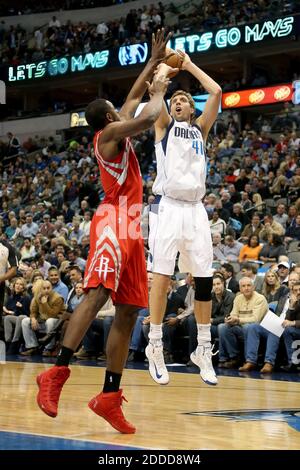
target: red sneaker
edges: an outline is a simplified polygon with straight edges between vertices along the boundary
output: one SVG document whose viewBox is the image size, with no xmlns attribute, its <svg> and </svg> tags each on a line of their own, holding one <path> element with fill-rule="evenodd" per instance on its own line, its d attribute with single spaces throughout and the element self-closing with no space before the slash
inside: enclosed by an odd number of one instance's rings
<svg viewBox="0 0 300 470">
<path fill-rule="evenodd" d="M 132 434 L 136 432 L 136 428 L 130 423 L 126 420 L 121 409 L 123 400 L 127 402 L 124 396 L 122 396 L 122 388 L 117 392 L 104 393 L 102 392 L 91 400 L 88 405 L 90 409 L 110 423 L 113 428 L 122 433 L 127 434 Z"/>
<path fill-rule="evenodd" d="M 61 391 L 64 384 L 70 375 L 70 369 L 65 366 L 55 366 L 38 375 L 36 380 L 39 388 L 39 391 L 37 397 L 37 401 L 38 405 L 42 411 L 46 414 L 51 417 L 57 417 L 57 412 L 58 404 Z"/>
</svg>

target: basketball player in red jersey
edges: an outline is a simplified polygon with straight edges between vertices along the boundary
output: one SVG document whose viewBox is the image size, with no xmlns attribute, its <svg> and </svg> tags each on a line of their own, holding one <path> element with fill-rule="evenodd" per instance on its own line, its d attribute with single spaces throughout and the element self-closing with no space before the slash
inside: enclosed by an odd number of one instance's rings
<svg viewBox="0 0 300 470">
<path fill-rule="evenodd" d="M 85 273 L 84 286 L 87 292 L 85 298 L 73 313 L 65 335 L 63 345 L 57 357 L 56 365 L 36 377 L 39 388 L 37 402 L 42 411 L 52 417 L 56 417 L 60 393 L 64 384 L 70 375 L 69 362 L 72 356 L 97 313 L 111 296 L 117 308 L 106 346 L 107 366 L 103 391 L 89 402 L 89 406 L 96 414 L 104 418 L 121 433 L 135 433 L 135 427 L 125 419 L 121 407 L 124 398 L 119 388 L 122 372 L 127 359 L 130 339 L 139 308 L 148 306 L 147 283 L 143 240 L 140 231 L 140 216 L 142 204 L 142 181 L 138 162 L 129 138 L 151 127 L 159 116 L 162 108 L 163 100 L 169 81 L 168 77 L 155 75 L 153 79 L 154 94 L 137 118 L 132 118 L 147 88 L 146 81 L 151 79 L 157 66 L 165 57 L 166 40 L 162 29 L 152 40 L 152 55 L 147 65 L 133 86 L 119 114 L 108 100 L 100 99 L 96 100 L 89 104 L 86 111 L 86 120 L 95 131 L 94 143 L 95 153 L 100 169 L 102 183 L 106 196 L 93 218 L 90 231 L 90 251 Z M 174 70 L 169 67 L 169 73 Z"/>
</svg>

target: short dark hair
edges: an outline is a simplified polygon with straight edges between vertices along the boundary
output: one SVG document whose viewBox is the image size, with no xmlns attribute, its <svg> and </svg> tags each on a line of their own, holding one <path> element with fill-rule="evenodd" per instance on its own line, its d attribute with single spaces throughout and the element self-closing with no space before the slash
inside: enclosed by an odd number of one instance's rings
<svg viewBox="0 0 300 470">
<path fill-rule="evenodd" d="M 234 274 L 234 269 L 232 265 L 228 263 L 224 263 L 222 267 L 228 272 L 233 274 L 232 275 Z"/>
<path fill-rule="evenodd" d="M 48 274 L 50 271 L 54 271 L 59 272 L 58 267 L 54 265 L 51 265 L 49 269 L 48 270 Z"/>
<path fill-rule="evenodd" d="M 252 273 L 256 275 L 257 274 L 257 270 L 258 270 L 256 266 L 252 263 L 250 262 L 246 262 L 241 265 L 241 270 L 244 269 L 249 270 L 247 271 L 252 271 Z"/>
<path fill-rule="evenodd" d="M 106 124 L 106 113 L 110 111 L 110 107 L 108 101 L 104 99 L 97 99 L 88 104 L 86 109 L 85 116 L 86 120 L 91 127 L 92 127 L 95 132 L 104 128 Z"/>
<path fill-rule="evenodd" d="M 82 271 L 78 265 L 74 264 L 72 264 L 74 265 L 70 264 L 69 269 L 69 271 L 74 270 L 75 270 L 80 274 L 82 275 Z"/>
</svg>

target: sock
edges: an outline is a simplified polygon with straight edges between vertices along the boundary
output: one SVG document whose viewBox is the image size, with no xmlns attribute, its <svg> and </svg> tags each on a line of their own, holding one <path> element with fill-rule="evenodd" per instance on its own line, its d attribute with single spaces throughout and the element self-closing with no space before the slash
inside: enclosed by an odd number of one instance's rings
<svg viewBox="0 0 300 470">
<path fill-rule="evenodd" d="M 197 323 L 197 328 L 198 332 L 197 337 L 198 342 L 198 346 L 211 347 L 211 329 L 210 331 L 211 324 L 201 324 Z"/>
<path fill-rule="evenodd" d="M 122 375 L 122 374 L 115 373 L 110 371 L 106 370 L 105 381 L 103 389 L 103 393 L 118 392 Z"/>
<path fill-rule="evenodd" d="M 68 366 L 74 352 L 74 351 L 69 348 L 62 346 L 57 356 L 56 365 L 57 366 Z"/>
<path fill-rule="evenodd" d="M 162 324 L 158 325 L 151 323 L 150 323 L 149 342 L 153 345 L 162 345 Z"/>
</svg>

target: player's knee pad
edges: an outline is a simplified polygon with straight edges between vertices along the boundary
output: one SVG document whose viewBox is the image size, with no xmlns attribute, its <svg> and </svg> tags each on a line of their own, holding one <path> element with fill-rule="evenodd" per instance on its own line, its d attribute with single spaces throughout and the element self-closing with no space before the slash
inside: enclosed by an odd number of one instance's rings
<svg viewBox="0 0 300 470">
<path fill-rule="evenodd" d="M 213 278 L 211 277 L 194 277 L 195 285 L 195 300 L 200 301 L 210 301 L 212 298 L 212 292 Z"/>
</svg>

